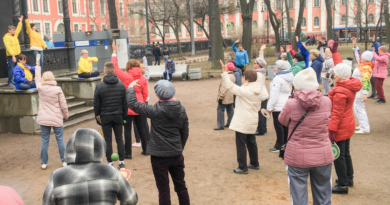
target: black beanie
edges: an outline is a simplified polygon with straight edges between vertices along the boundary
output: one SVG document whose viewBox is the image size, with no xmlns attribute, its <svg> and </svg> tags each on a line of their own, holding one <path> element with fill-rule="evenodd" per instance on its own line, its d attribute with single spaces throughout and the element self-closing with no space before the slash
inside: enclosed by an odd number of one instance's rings
<svg viewBox="0 0 390 205">
<path fill-rule="evenodd" d="M 36 25 L 33 23 L 30 24 L 31 28 L 32 28 Z"/>
<path fill-rule="evenodd" d="M 292 57 L 295 58 L 299 61 L 304 61 L 304 57 L 300 54 L 296 54 Z"/>
</svg>

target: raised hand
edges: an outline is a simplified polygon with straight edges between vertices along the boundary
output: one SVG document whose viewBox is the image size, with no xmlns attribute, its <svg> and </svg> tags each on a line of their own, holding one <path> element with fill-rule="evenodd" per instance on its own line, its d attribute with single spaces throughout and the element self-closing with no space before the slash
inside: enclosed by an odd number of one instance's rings
<svg viewBox="0 0 390 205">
<path fill-rule="evenodd" d="M 240 41 L 240 39 L 238 39 L 234 42 L 237 43 L 241 42 Z"/>
<path fill-rule="evenodd" d="M 299 41 L 299 37 L 297 35 L 296 37 L 296 41 L 298 42 Z"/>
<path fill-rule="evenodd" d="M 290 46 L 286 46 L 286 52 L 289 53 L 291 51 Z"/>
<path fill-rule="evenodd" d="M 354 47 L 356 47 L 357 43 L 356 42 L 356 38 L 354 37 L 352 37 L 352 42 Z"/>
<path fill-rule="evenodd" d="M 22 22 L 23 20 L 23 15 L 19 16 L 21 17 L 18 17 L 19 22 Z"/>
<path fill-rule="evenodd" d="M 376 40 L 376 38 L 375 33 L 372 38 L 372 42 L 375 42 Z"/>
<path fill-rule="evenodd" d="M 113 53 L 116 53 L 117 51 L 117 47 L 115 43 L 115 39 L 112 44 Z"/>
<path fill-rule="evenodd" d="M 222 72 L 226 72 L 226 67 L 221 59 L 220 61 L 222 69 Z"/>
<path fill-rule="evenodd" d="M 132 88 L 136 87 L 140 87 L 140 85 L 138 83 L 139 80 L 136 80 L 132 82 L 129 86 L 130 87 L 134 87 Z"/>
<path fill-rule="evenodd" d="M 267 46 L 265 45 L 267 44 L 264 44 L 261 46 L 261 50 L 265 50 Z"/>
</svg>

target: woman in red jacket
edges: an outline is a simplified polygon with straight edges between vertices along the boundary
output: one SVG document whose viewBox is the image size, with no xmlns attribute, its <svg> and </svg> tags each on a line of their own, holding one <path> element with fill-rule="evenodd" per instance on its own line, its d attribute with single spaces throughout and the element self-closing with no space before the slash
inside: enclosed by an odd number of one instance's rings
<svg viewBox="0 0 390 205">
<path fill-rule="evenodd" d="M 119 79 L 123 82 L 126 88 L 126 90 L 132 81 L 138 80 L 138 86 L 134 87 L 136 95 L 138 102 L 145 103 L 148 97 L 148 86 L 146 78 L 142 75 L 140 67 L 140 61 L 132 59 L 128 61 L 126 67 L 127 73 L 120 69 L 118 65 L 117 60 L 116 54 L 117 48 L 114 41 L 112 46 L 113 48 L 113 52 L 111 62 L 114 63 L 115 73 Z M 148 131 L 144 129 L 144 122 L 147 122 L 144 116 L 138 114 L 129 108 L 128 111 L 125 126 L 124 124 L 125 132 L 125 159 L 132 159 L 132 138 L 131 133 L 133 120 L 140 136 L 143 150 L 142 154 L 146 156 L 146 148 L 148 141 Z"/>
<path fill-rule="evenodd" d="M 340 150 L 340 157 L 334 161 L 335 168 L 338 178 L 336 181 L 337 185 L 332 188 L 332 193 L 337 194 L 348 194 L 348 186 L 353 186 L 353 167 L 350 152 L 350 139 L 354 133 L 355 129 L 355 120 L 353 110 L 353 105 L 356 93 L 362 88 L 362 84 L 359 79 L 351 77 L 351 67 L 343 63 L 339 63 L 334 69 L 335 77 L 334 75 L 335 83 L 335 87 L 330 91 L 328 95 L 332 102 L 332 108 L 330 122 L 328 127 L 329 131 L 330 140 L 338 145 Z"/>
</svg>

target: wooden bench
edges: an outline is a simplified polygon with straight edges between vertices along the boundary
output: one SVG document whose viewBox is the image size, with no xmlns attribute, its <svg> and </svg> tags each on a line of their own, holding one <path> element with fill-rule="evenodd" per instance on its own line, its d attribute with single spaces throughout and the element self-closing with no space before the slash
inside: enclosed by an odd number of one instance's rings
<svg viewBox="0 0 390 205">
<path fill-rule="evenodd" d="M 184 64 L 180 65 L 176 64 L 175 67 L 175 73 L 171 74 L 173 78 L 178 77 L 182 77 L 183 80 L 188 80 L 189 69 L 189 65 L 188 64 Z M 160 65 L 162 66 L 149 66 L 149 72 L 150 78 L 163 78 L 163 73 L 165 70 L 165 65 Z"/>
</svg>

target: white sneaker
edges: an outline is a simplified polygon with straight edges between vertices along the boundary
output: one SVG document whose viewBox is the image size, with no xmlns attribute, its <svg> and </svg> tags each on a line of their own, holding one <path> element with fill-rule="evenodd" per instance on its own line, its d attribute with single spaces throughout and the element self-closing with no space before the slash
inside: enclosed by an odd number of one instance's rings
<svg viewBox="0 0 390 205">
<path fill-rule="evenodd" d="M 41 164 L 41 168 L 42 170 L 46 170 L 47 168 L 47 164 Z"/>
<path fill-rule="evenodd" d="M 360 127 L 356 127 L 355 130 L 360 130 Z"/>
<path fill-rule="evenodd" d="M 354 132 L 356 133 L 354 134 L 361 135 L 368 135 L 371 133 L 369 132 L 364 132 L 360 130 L 358 130 Z"/>
<path fill-rule="evenodd" d="M 63 167 L 66 167 L 68 165 L 66 164 L 68 163 L 64 162 L 62 163 Z"/>
<path fill-rule="evenodd" d="M 138 143 L 136 142 L 131 145 L 134 147 L 141 147 L 141 143 Z"/>
</svg>

